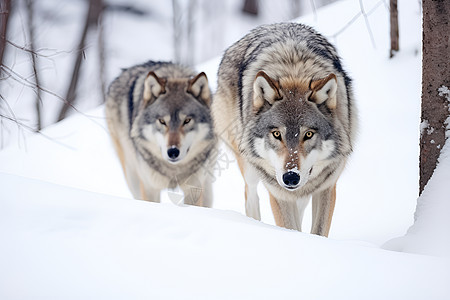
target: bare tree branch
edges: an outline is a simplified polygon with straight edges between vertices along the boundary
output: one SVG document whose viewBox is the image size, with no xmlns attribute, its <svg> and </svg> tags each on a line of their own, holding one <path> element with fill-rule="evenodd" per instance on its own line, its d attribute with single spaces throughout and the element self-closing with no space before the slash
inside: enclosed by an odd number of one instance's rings
<svg viewBox="0 0 450 300">
<path fill-rule="evenodd" d="M 106 64 L 105 51 L 105 40 L 103 22 L 103 14 L 101 14 L 98 19 L 98 44 L 99 66 L 99 73 L 101 88 L 102 103 L 106 103 L 106 81 L 105 76 L 106 72 L 105 68 Z"/>
<path fill-rule="evenodd" d="M 0 0 L 0 67 L 3 63 L 3 62 L 4 50 L 5 52 L 7 37 L 6 39 L 8 21 L 11 8 L 11 1 L 9 0 Z"/>
<path fill-rule="evenodd" d="M 29 40 L 30 48 L 30 53 L 32 61 L 32 66 L 34 77 L 36 87 L 34 89 L 36 96 L 35 107 L 36 111 L 37 123 L 37 131 L 40 131 L 42 127 L 41 113 L 41 109 L 42 101 L 41 96 L 40 81 L 38 72 L 37 61 L 37 57 L 34 46 L 35 44 L 34 21 L 34 8 L 32 0 L 26 0 L 26 6 L 28 21 L 28 31 L 30 42 Z"/>
<path fill-rule="evenodd" d="M 359 0 L 360 8 L 366 24 L 366 27 L 370 36 L 373 47 L 376 48 L 376 44 L 373 35 L 368 18 L 368 15 L 366 14 L 362 0 Z"/>
<path fill-rule="evenodd" d="M 301 14 L 301 4 L 300 0 L 291 0 L 291 18 L 293 19 L 298 18 Z"/>
<path fill-rule="evenodd" d="M 63 54 L 61 53 L 68 54 L 73 53 L 73 51 L 67 51 L 59 50 L 48 48 L 40 48 L 38 49 L 34 49 L 34 53 L 37 56 L 44 58 L 51 58 L 58 55 Z M 33 51 L 30 49 L 24 46 L 21 46 L 15 43 L 10 40 L 6 40 L 6 43 L 9 44 L 14 47 L 25 52 L 27 52 L 32 53 Z M 40 53 L 44 51 L 51 51 L 55 53 L 51 54 L 47 55 Z"/>
<path fill-rule="evenodd" d="M 49 140 L 62 146 L 72 150 L 76 150 L 74 148 L 67 145 L 58 141 L 55 139 L 47 135 L 42 133 L 43 132 L 38 131 L 32 127 L 14 118 L 1 114 L 0 115 L 0 120 L 6 120 L 14 123 L 20 128 L 22 128 L 28 130 L 29 132 L 36 133 Z"/>
<path fill-rule="evenodd" d="M 66 102 L 59 114 L 58 121 L 60 121 L 65 118 L 69 108 L 73 108 L 73 104 L 76 97 L 76 93 L 82 61 L 84 57 L 84 53 L 85 43 L 88 32 L 91 26 L 96 26 L 97 23 L 103 8 L 102 0 L 89 0 L 89 6 L 84 26 L 81 35 L 78 47 L 77 46 L 78 51 L 75 63 L 74 64 L 71 81 L 66 95 Z"/>
<path fill-rule="evenodd" d="M 254 16 L 258 16 L 259 10 L 259 5 L 258 0 L 244 0 L 244 4 L 242 10 L 245 13 Z"/>
<path fill-rule="evenodd" d="M 181 62 L 181 39 L 182 35 L 181 28 L 182 30 L 181 21 L 181 9 L 180 4 L 178 0 L 172 0 L 173 22 L 173 42 L 174 56 L 174 60 L 177 64 Z"/>
<path fill-rule="evenodd" d="M 7 112 L 9 112 L 9 114 L 13 117 L 11 118 L 17 119 L 13 110 L 10 105 L 4 98 L 1 94 L 0 97 L 0 98 L 2 101 L 0 104 L 3 105 L 7 106 L 6 107 Z M 2 139 L 2 144 L 1 148 L 3 148 L 3 141 Z"/>
<path fill-rule="evenodd" d="M 34 82 L 30 82 L 28 78 L 24 77 L 10 68 L 2 64 L 1 69 L 2 71 L 6 73 L 6 75 L 11 77 L 14 81 L 15 80 L 20 83 L 24 86 L 34 89 L 36 86 Z M 68 105 L 70 105 L 71 104 L 67 103 L 65 99 L 53 92 L 41 86 L 37 87 L 42 91 L 46 93 L 55 97 Z M 76 109 L 76 107 L 72 106 L 71 108 L 73 109 L 79 113 L 82 113 Z"/>
<path fill-rule="evenodd" d="M 390 58 L 392 58 L 393 57 L 395 52 L 399 51 L 399 32 L 398 17 L 397 0 L 390 0 L 390 39 L 391 43 L 390 50 Z"/>
<path fill-rule="evenodd" d="M 316 5 L 314 0 L 310 0 L 310 4 L 313 11 L 314 19 L 316 22 L 317 18 L 317 12 Z"/>
<path fill-rule="evenodd" d="M 352 19 L 339 30 L 334 34 L 329 37 L 335 38 L 341 34 L 357 20 L 362 14 L 363 16 L 363 12 L 361 9 L 359 12 L 352 17 Z M 383 4 L 384 2 L 385 1 L 381 0 L 374 5 L 374 6 L 369 12 L 365 13 L 366 17 L 370 16 L 371 14 L 377 10 L 379 6 Z M 373 36 L 371 36 L 371 37 L 373 41 Z"/>
<path fill-rule="evenodd" d="M 332 37 L 335 38 L 341 34 L 357 20 L 362 14 L 361 10 L 360 12 L 357 13 L 348 23 L 344 25 L 344 27 L 339 30 L 334 34 L 333 33 Z"/>
<path fill-rule="evenodd" d="M 55 97 L 68 105 L 75 111 L 79 114 L 85 117 L 91 121 L 95 124 L 102 128 L 104 128 L 101 124 L 96 121 L 96 117 L 90 116 L 77 109 L 76 107 L 66 102 L 66 100 L 60 96 L 53 92 L 40 86 L 39 85 L 39 89 L 44 92 Z M 23 86 L 31 88 L 35 87 L 34 83 L 31 82 L 26 78 L 22 76 L 8 67 L 3 65 L 1 69 L 9 75 L 13 79 L 21 83 L 22 85 Z M 0 94 L 0 99 L 4 99 L 3 98 Z"/>
<path fill-rule="evenodd" d="M 197 0 L 189 0 L 188 5 L 188 12 L 187 33 L 187 55 L 185 63 L 190 66 L 194 65 L 195 58 L 194 56 L 196 51 L 195 50 L 195 23 L 194 18 L 195 20 L 195 14 L 197 10 Z"/>
</svg>

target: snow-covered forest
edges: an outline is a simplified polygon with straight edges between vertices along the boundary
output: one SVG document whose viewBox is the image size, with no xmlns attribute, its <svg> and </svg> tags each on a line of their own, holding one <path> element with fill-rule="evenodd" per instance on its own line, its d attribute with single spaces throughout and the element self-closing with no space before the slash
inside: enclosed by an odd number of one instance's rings
<svg viewBox="0 0 450 300">
<path fill-rule="evenodd" d="M 176 11 L 170 1 L 107 1 L 111 5 L 102 18 L 100 27 L 88 32 L 76 95 L 75 109 L 69 109 L 67 118 L 56 123 L 73 71 L 78 41 L 88 7 L 87 1 L 64 1 L 44 0 L 34 4 L 35 46 L 41 78 L 42 130 L 36 134 L 36 92 L 29 48 L 27 1 L 18 1 L 9 21 L 10 51 L 5 53 L 4 64 L 10 72 L 0 80 L 1 105 L 0 200 L 0 299 L 403 299 L 450 299 L 450 192 L 448 181 L 450 174 L 450 144 L 441 145 L 438 167 L 419 198 L 419 138 L 431 128 L 420 122 L 422 35 L 422 9 L 420 1 L 398 0 L 400 50 L 390 59 L 389 20 L 389 1 L 368 0 L 314 1 L 260 1 L 258 16 L 242 15 L 242 1 L 177 1 L 180 17 L 174 18 Z M 245 216 L 244 183 L 233 154 L 221 145 L 213 186 L 214 202 L 211 209 L 173 204 L 168 190 L 164 192 L 161 204 L 133 200 L 106 128 L 102 91 L 124 68 L 149 60 L 180 60 L 207 74 L 213 93 L 217 84 L 217 69 L 224 50 L 258 24 L 292 20 L 313 26 L 336 46 L 346 69 L 353 80 L 360 124 L 356 147 L 337 185 L 337 201 L 329 238 L 310 235 L 311 207 L 306 210 L 303 233 L 275 226 L 267 192 L 261 183 L 258 187 L 262 218 L 261 223 Z M 448 88 L 439 91 L 449 101 Z M 191 27 L 191 34 L 175 32 Z"/>
</svg>

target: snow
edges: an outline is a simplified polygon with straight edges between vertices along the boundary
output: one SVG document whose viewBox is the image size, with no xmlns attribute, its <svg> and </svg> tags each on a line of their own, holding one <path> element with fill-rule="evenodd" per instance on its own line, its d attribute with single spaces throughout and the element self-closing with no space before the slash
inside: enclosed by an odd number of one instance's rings
<svg viewBox="0 0 450 300">
<path fill-rule="evenodd" d="M 331 240 L 263 224 L 235 212 L 165 204 L 158 204 L 103 195 L 12 175 L 0 174 L 0 181 L 5 184 L 2 193 L 8 198 L 0 203 L 0 236 L 5 247 L 0 247 L 0 292 L 3 299 L 298 299 L 300 295 L 306 299 L 440 299 L 444 295 L 450 295 L 448 280 L 450 273 L 450 262 L 431 257 L 397 253 L 378 249 L 364 244 Z"/>
<path fill-rule="evenodd" d="M 449 232 L 450 224 L 450 219 L 446 213 L 450 211 L 450 203 L 449 199 L 450 191 L 450 187 L 448 184 L 448 178 L 450 178 L 450 142 L 447 140 L 450 135 L 450 126 L 447 124 L 446 135 L 447 139 L 441 151 L 437 166 L 422 193 L 418 199 L 415 214 L 415 222 L 409 229 L 405 236 L 393 239 L 389 241 L 383 246 L 385 249 L 446 257 L 450 257 L 450 236 Z M 450 104 L 449 89 L 442 85 L 438 90 L 440 96 L 446 97 Z M 450 116 L 445 123 L 449 124 Z M 434 145 L 434 140 L 429 141 Z"/>
<path fill-rule="evenodd" d="M 261 202 L 262 223 L 245 217 L 243 181 L 234 158 L 228 149 L 222 148 L 215 172 L 213 209 L 174 205 L 165 191 L 160 205 L 132 199 L 108 135 L 102 106 L 85 113 L 79 113 L 57 124 L 49 126 L 40 134 L 25 139 L 19 144 L 11 144 L 0 152 L 0 299 L 9 299 L 332 299 L 450 299 L 449 221 L 448 182 L 450 166 L 448 142 L 444 147 L 435 173 L 418 201 L 418 145 L 420 129 L 420 112 L 421 28 L 419 2 L 399 0 L 401 49 L 393 59 L 389 59 L 388 11 L 381 1 L 363 1 L 368 21 L 361 15 L 347 27 L 348 22 L 361 11 L 358 1 L 341 1 L 318 10 L 317 15 L 304 17 L 299 21 L 312 25 L 331 39 L 337 46 L 345 67 L 353 78 L 360 119 L 360 130 L 355 151 L 338 183 L 335 213 L 329 239 L 274 226 L 267 193 L 262 185 L 257 186 Z M 216 74 L 220 57 L 196 66 L 207 74 L 212 90 L 216 90 Z M 303 225 L 308 232 L 311 221 L 310 207 Z M 125 32 L 137 24 L 130 18 L 129 25 L 117 29 Z M 127 56 L 129 63 L 145 54 L 143 47 L 135 57 Z M 116 66 L 125 61 L 118 50 Z M 371 29 L 376 48 L 367 32 L 367 23 Z M 119 67 L 113 67 L 108 76 L 112 77 Z"/>
<path fill-rule="evenodd" d="M 427 120 L 423 120 L 420 125 L 420 131 L 421 135 L 423 134 L 424 130 L 428 128 L 429 126 L 429 121 Z"/>
<path fill-rule="evenodd" d="M 443 85 L 439 88 L 438 87 L 438 92 L 439 96 L 446 97 L 447 101 L 450 101 L 450 89 L 447 87 Z"/>
<path fill-rule="evenodd" d="M 446 257 L 450 257 L 450 236 L 449 232 L 450 224 L 450 219 L 447 214 L 450 210 L 450 203 L 449 199 L 450 191 L 450 187 L 447 182 L 450 177 L 450 143 L 447 141 L 441 151 L 437 166 L 431 178 L 428 182 L 417 202 L 417 206 L 415 214 L 415 222 L 409 229 L 405 236 L 388 241 L 383 247 L 392 250 L 431 255 Z"/>
<path fill-rule="evenodd" d="M 447 106 L 449 113 L 450 111 L 450 89 L 447 87 L 443 85 L 439 88 L 438 89 L 438 95 L 442 97 L 445 97 L 447 101 Z M 450 116 L 445 120 L 444 124 L 448 125 L 447 126 L 446 129 L 446 138 L 449 138 L 450 136 Z"/>
</svg>

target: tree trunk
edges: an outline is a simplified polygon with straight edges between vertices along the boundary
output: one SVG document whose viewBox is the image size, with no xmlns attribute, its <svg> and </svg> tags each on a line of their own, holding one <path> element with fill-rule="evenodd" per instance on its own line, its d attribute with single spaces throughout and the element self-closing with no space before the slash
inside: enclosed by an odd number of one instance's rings
<svg viewBox="0 0 450 300">
<path fill-rule="evenodd" d="M 173 24 L 173 41 L 174 57 L 174 61 L 177 63 L 181 63 L 181 58 L 182 36 L 181 15 L 181 9 L 180 4 L 178 0 L 172 0 Z"/>
<path fill-rule="evenodd" d="M 99 64 L 98 68 L 99 74 L 99 78 L 101 85 L 101 95 L 102 97 L 101 102 L 104 103 L 106 102 L 106 91 L 107 87 L 106 82 L 106 61 L 105 40 L 103 20 L 103 15 L 99 15 L 98 25 L 98 48 Z"/>
<path fill-rule="evenodd" d="M 7 41 L 6 35 L 7 33 L 7 25 L 11 8 L 11 1 L 9 0 L 0 0 L 0 66 L 2 66 L 4 53 L 6 47 Z M 0 70 L 0 76 L 1 74 L 1 68 Z"/>
<path fill-rule="evenodd" d="M 391 59 L 394 55 L 396 51 L 399 51 L 399 34 L 398 17 L 397 0 L 390 0 L 390 39 L 391 43 L 390 52 L 390 57 Z"/>
<path fill-rule="evenodd" d="M 42 101 L 41 97 L 40 80 L 38 72 L 38 59 L 37 55 L 35 51 L 35 45 L 34 22 L 34 4 L 33 0 L 26 0 L 26 4 L 28 21 L 28 29 L 30 53 L 32 61 L 32 67 L 34 76 L 35 84 L 35 88 L 34 86 L 36 96 L 35 105 L 37 122 L 36 126 L 36 130 L 39 131 L 42 129 L 41 110 Z"/>
<path fill-rule="evenodd" d="M 197 0 L 189 0 L 188 3 L 188 13 L 187 18 L 188 16 L 187 29 L 187 54 L 184 63 L 189 66 L 193 66 L 195 62 L 195 56 L 196 52 L 195 45 L 196 45 L 195 40 L 195 22 L 196 12 L 198 11 Z"/>
<path fill-rule="evenodd" d="M 61 110 L 59 115 L 58 120 L 59 121 L 63 120 L 66 116 L 68 109 L 73 106 L 76 96 L 76 92 L 82 61 L 84 57 L 85 40 L 90 27 L 96 26 L 103 8 L 103 4 L 102 0 L 89 0 L 89 6 L 88 11 L 83 29 L 77 50 L 77 55 L 73 70 L 72 75 L 71 81 L 65 98 L 66 102 Z"/>
<path fill-rule="evenodd" d="M 293 19 L 298 18 L 301 14 L 301 1 L 299 0 L 291 0 L 291 18 Z"/>
<path fill-rule="evenodd" d="M 258 11 L 259 13 L 258 6 L 258 0 L 244 0 L 244 5 L 242 10 L 243 12 L 254 16 L 258 16 Z"/>
<path fill-rule="evenodd" d="M 449 46 L 450 30 L 449 22 L 450 6 L 450 1 L 446 0 L 423 0 L 423 50 L 422 73 L 422 101 L 421 122 L 420 159 L 420 194 L 432 175 L 437 163 L 440 152 L 445 142 L 445 134 L 446 126 L 445 122 L 449 116 L 448 101 L 442 91 L 450 87 L 450 50 Z"/>
</svg>

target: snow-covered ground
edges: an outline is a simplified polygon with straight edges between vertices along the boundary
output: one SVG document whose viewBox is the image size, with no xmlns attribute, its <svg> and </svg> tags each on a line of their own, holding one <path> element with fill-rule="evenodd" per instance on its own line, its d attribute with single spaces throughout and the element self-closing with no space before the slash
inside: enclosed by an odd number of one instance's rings
<svg viewBox="0 0 450 300">
<path fill-rule="evenodd" d="M 357 148 L 338 184 L 336 208 L 329 239 L 275 227 L 263 186 L 258 189 L 262 204 L 262 223 L 245 217 L 243 181 L 231 154 L 223 150 L 214 185 L 214 209 L 172 205 L 166 194 L 161 204 L 132 200 L 108 136 L 102 106 L 85 114 L 78 114 L 46 129 L 40 134 L 27 139 L 20 146 L 12 145 L 0 152 L 0 299 L 300 299 L 450 299 L 450 255 L 441 242 L 449 232 L 442 220 L 448 210 L 446 205 L 436 217 L 436 236 L 428 245 L 423 237 L 435 224 L 423 226 L 417 221 L 404 239 L 390 240 L 405 234 L 413 223 L 418 190 L 418 152 L 420 101 L 421 45 L 420 8 L 417 2 L 401 0 L 399 6 L 401 52 L 393 59 L 388 58 L 388 11 L 383 1 L 364 1 L 367 20 L 361 15 L 342 32 L 334 35 L 362 10 L 358 1 L 341 1 L 299 20 L 314 26 L 336 44 L 346 68 L 353 78 L 361 123 Z M 443 189 L 450 168 L 448 151 L 441 156 L 440 167 L 421 199 L 428 203 L 427 199 L 448 199 L 449 192 Z M 197 67 L 206 72 L 214 90 L 218 58 Z M 389 241 L 387 248 L 428 254 L 421 255 L 383 250 L 380 246 Z M 309 213 L 305 221 L 307 228 L 311 220 Z"/>
<path fill-rule="evenodd" d="M 450 292 L 448 281 L 450 274 L 450 263 L 437 258 L 382 250 L 364 244 L 331 240 L 263 224 L 235 212 L 193 207 L 179 207 L 169 204 L 157 204 L 103 195 L 12 175 L 0 174 L 0 181 L 6 184 L 1 193 L 10 199 L 1 202 L 0 217 L 0 235 L 2 243 L 0 250 L 0 299 L 300 299 L 448 299 Z"/>
</svg>

